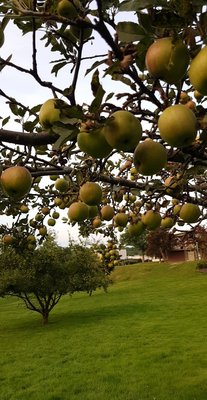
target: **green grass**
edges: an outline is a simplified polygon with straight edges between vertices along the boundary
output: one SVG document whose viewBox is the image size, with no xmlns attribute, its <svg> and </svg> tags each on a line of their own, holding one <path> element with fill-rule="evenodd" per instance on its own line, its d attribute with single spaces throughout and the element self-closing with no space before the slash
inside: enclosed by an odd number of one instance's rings
<svg viewBox="0 0 207 400">
<path fill-rule="evenodd" d="M 50 323 L 46 326 L 41 325 L 38 315 L 27 310 L 15 299 L 0 299 L 0 400 L 207 400 L 207 274 L 196 272 L 194 263 L 176 265 L 160 264 L 148 264 L 117 268 L 113 275 L 115 282 L 109 289 L 107 294 L 99 290 L 91 297 L 84 294 L 77 294 L 72 297 L 65 296 L 51 314 Z"/>
</svg>

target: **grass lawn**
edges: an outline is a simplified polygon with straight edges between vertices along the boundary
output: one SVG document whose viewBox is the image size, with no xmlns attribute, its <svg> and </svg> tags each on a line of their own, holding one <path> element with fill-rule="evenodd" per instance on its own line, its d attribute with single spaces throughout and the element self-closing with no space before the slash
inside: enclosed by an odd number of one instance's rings
<svg viewBox="0 0 207 400">
<path fill-rule="evenodd" d="M 79 293 L 71 297 L 65 296 L 51 314 L 48 326 L 42 326 L 38 315 L 25 309 L 19 301 L 13 298 L 0 299 L 0 400 L 207 400 L 207 274 L 196 272 L 194 262 L 176 265 L 151 263 L 117 268 L 113 275 L 115 282 L 109 289 L 107 294 L 101 291 L 95 292 L 92 297 Z"/>
</svg>

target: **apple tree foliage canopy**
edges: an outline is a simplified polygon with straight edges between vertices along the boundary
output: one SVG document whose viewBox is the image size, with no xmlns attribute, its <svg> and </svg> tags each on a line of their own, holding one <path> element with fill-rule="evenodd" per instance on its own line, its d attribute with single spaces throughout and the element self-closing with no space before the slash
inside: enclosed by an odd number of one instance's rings
<svg viewBox="0 0 207 400">
<path fill-rule="evenodd" d="M 0 141 L 1 185 L 0 214 L 6 216 L 13 216 L 12 228 L 1 225 L 0 232 L 6 243 L 26 244 L 31 250 L 38 240 L 43 240 L 47 233 L 47 226 L 54 226 L 60 212 L 64 214 L 63 223 L 79 226 L 80 234 L 85 235 L 98 231 L 109 236 L 134 225 L 134 232 L 140 233 L 145 229 L 170 228 L 186 224 L 193 228 L 206 220 L 207 189 L 206 177 L 207 157 L 207 114 L 206 110 L 207 82 L 207 6 L 204 0 L 127 0 L 123 1 L 49 0 L 0 0 L 0 46 L 5 49 L 8 45 L 8 57 L 3 58 L 0 51 L 0 70 L 12 69 L 18 80 L 19 73 L 33 78 L 37 85 L 50 92 L 50 96 L 29 108 L 20 93 L 18 98 L 13 98 L 12 93 L 0 90 L 1 99 L 9 109 L 9 116 L 1 118 Z M 12 23 L 22 32 L 22 42 L 29 33 L 31 38 L 31 68 L 27 69 L 13 61 L 7 40 L 7 33 Z M 40 40 L 56 57 L 51 66 L 51 74 L 46 82 L 41 76 L 39 65 L 47 61 L 37 57 Z M 90 76 L 88 104 L 77 102 L 77 86 L 85 76 Z M 106 91 L 105 79 L 120 82 L 120 92 Z M 101 39 L 105 42 L 107 50 L 105 54 L 98 54 L 95 42 Z M 85 190 L 84 202 L 80 196 L 79 189 L 87 183 L 97 183 L 89 191 Z M 61 86 L 56 83 L 61 71 L 67 72 L 68 79 Z M 16 166 L 28 171 L 27 178 L 16 170 L 10 168 Z M 91 42 L 86 68 L 84 49 Z M 31 220 L 29 210 L 38 207 L 37 216 Z M 19 125 L 19 129 L 11 130 L 14 119 Z M 49 184 L 43 185 L 45 176 L 50 177 Z M 150 211 L 146 219 L 142 217 Z"/>
</svg>

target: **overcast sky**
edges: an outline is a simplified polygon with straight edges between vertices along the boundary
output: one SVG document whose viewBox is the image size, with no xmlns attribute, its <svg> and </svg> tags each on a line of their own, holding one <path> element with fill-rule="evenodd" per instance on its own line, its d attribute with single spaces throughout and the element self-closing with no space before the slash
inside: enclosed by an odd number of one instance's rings
<svg viewBox="0 0 207 400">
<path fill-rule="evenodd" d="M 7 67 L 0 74 L 0 87 L 7 95 L 13 97 L 25 105 L 32 107 L 37 104 L 41 104 L 47 99 L 52 97 L 51 90 L 40 87 L 33 78 L 26 74 L 21 73 L 15 69 Z M 7 26 L 5 32 L 5 42 L 3 46 L 0 50 L 1 57 L 6 58 L 12 53 L 11 62 L 28 69 L 32 66 L 32 57 L 31 34 L 22 35 L 20 30 L 11 21 Z M 41 79 L 54 82 L 56 86 L 63 88 L 70 86 L 72 77 L 68 71 L 67 67 L 60 71 L 57 78 L 50 73 L 52 65 L 49 63 L 53 59 L 59 58 L 59 53 L 51 53 L 49 49 L 44 47 L 44 43 L 40 40 L 44 32 L 37 33 L 39 38 L 37 45 L 37 58 L 39 66 L 39 72 Z M 85 77 L 84 74 L 89 65 L 89 61 L 84 61 L 77 87 L 77 100 L 79 104 L 88 103 L 92 100 L 92 94 L 90 89 L 91 73 Z M 103 54 L 107 54 L 108 48 L 104 41 L 95 34 L 96 40 L 90 40 L 84 50 L 83 56 Z M 65 246 L 68 242 L 68 234 L 73 238 L 77 238 L 77 227 L 70 228 L 67 224 L 62 225 L 61 221 L 57 221 L 55 228 L 58 238 L 58 242 Z M 120 90 L 126 91 L 126 87 L 118 82 L 113 82 L 109 76 L 103 80 L 103 86 L 107 93 L 114 91 L 120 92 Z M 0 116 L 4 118 L 10 114 L 9 106 L 5 106 L 5 99 L 0 96 Z M 20 126 L 11 121 L 5 127 L 5 129 L 19 129 Z M 64 210 L 63 215 L 66 216 L 68 210 Z M 102 70 L 106 67 L 103 65 Z"/>
</svg>

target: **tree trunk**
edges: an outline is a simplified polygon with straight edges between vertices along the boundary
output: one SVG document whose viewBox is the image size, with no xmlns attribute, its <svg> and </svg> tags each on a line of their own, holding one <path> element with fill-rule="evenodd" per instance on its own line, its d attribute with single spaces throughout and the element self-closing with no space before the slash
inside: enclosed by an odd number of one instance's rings
<svg viewBox="0 0 207 400">
<path fill-rule="evenodd" d="M 47 312 L 42 313 L 43 320 L 42 321 L 43 325 L 44 325 L 48 324 L 49 314 L 49 312 L 45 311 Z"/>
</svg>

